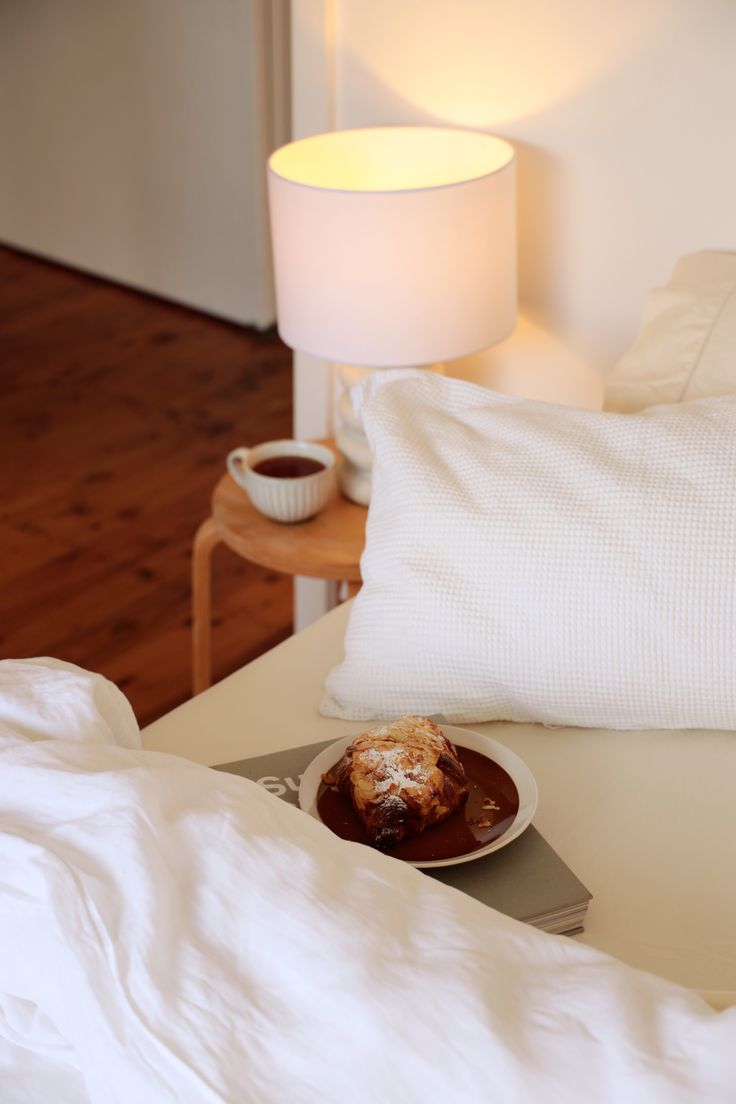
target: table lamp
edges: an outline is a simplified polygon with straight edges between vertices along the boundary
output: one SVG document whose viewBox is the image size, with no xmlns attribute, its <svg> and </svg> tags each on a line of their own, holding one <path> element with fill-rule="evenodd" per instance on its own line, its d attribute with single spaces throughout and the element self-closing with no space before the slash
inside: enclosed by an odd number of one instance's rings
<svg viewBox="0 0 736 1104">
<path fill-rule="evenodd" d="M 482 133 L 449 128 L 392 126 L 323 133 L 288 144 L 274 152 L 267 163 L 278 326 L 282 339 L 293 348 L 335 362 L 346 389 L 373 368 L 428 366 L 442 371 L 440 362 L 484 350 L 509 335 L 516 321 L 515 169 L 513 148 L 505 141 Z M 345 390 L 338 401 L 337 447 L 344 456 L 339 475 L 343 493 L 356 502 L 369 502 L 371 453 Z"/>
</svg>

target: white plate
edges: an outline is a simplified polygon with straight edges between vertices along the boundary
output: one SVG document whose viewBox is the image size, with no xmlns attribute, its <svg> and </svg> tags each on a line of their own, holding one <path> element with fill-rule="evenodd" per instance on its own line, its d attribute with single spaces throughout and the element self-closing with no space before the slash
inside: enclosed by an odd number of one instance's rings
<svg viewBox="0 0 736 1104">
<path fill-rule="evenodd" d="M 519 809 L 509 828 L 502 834 L 480 849 L 451 858 L 430 860 L 401 860 L 415 867 L 436 868 L 473 861 L 501 848 L 519 836 L 531 822 L 537 808 L 538 794 L 536 782 L 530 770 L 518 756 L 503 744 L 478 732 L 443 724 L 442 729 L 447 738 L 457 746 L 476 751 L 495 762 L 511 777 L 518 791 Z M 317 797 L 322 777 L 339 759 L 355 736 L 347 736 L 326 748 L 316 756 L 304 771 L 299 790 L 300 808 L 316 819 L 321 821 L 317 806 Z"/>
</svg>

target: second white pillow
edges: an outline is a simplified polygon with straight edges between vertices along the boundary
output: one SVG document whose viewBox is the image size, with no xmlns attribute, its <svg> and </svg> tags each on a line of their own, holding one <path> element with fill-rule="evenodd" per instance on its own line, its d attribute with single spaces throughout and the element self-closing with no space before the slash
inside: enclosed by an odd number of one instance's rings
<svg viewBox="0 0 736 1104">
<path fill-rule="evenodd" d="M 617 364 L 606 383 L 605 409 L 617 412 L 637 412 L 656 404 L 681 402 L 697 398 L 736 393 L 736 253 L 705 251 L 684 256 L 678 261 L 669 283 L 648 295 L 642 329 L 635 342 Z"/>
</svg>

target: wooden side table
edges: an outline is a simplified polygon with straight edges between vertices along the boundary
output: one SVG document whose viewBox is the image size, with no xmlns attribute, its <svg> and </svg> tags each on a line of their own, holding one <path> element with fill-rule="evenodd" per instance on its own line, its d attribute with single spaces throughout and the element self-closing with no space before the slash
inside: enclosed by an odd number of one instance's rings
<svg viewBox="0 0 736 1104">
<path fill-rule="evenodd" d="M 348 582 L 350 594 L 357 590 L 361 580 L 359 563 L 364 544 L 367 509 L 343 498 L 337 490 L 320 513 L 308 521 L 289 525 L 275 522 L 265 517 L 253 507 L 246 494 L 226 472 L 215 486 L 212 499 L 212 515 L 199 526 L 194 540 L 192 564 L 192 626 L 193 694 L 197 694 L 211 685 L 211 553 L 221 541 L 243 559 L 286 574 Z M 333 440 L 319 442 L 335 449 Z"/>
</svg>

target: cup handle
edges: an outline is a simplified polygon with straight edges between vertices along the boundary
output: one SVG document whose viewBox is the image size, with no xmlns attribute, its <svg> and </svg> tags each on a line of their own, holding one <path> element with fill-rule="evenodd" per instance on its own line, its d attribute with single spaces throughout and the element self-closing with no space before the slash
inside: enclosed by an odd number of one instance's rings
<svg viewBox="0 0 736 1104">
<path fill-rule="evenodd" d="M 238 447 L 230 452 L 227 457 L 226 462 L 227 468 L 231 476 L 239 486 L 244 487 L 242 465 L 246 462 L 248 454 L 251 450 L 245 447 Z"/>
</svg>

